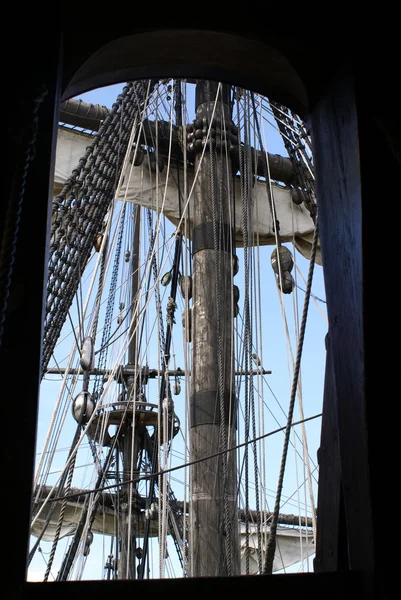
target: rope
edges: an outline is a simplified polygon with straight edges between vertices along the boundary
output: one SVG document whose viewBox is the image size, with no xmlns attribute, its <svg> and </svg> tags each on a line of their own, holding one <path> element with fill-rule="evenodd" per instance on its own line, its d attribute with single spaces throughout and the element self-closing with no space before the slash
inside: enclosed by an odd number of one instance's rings
<svg viewBox="0 0 401 600">
<path fill-rule="evenodd" d="M 140 81 L 134 84 L 128 84 L 120 94 L 94 140 L 72 173 L 61 193 L 53 203 L 53 222 L 52 222 L 47 296 L 42 371 L 44 373 L 79 284 L 80 264 L 84 268 L 88 261 L 94 240 L 100 229 L 102 222 L 113 199 L 115 185 L 123 166 L 120 155 L 125 155 L 132 127 L 132 121 L 145 103 L 145 83 Z"/>
<path fill-rule="evenodd" d="M 48 562 L 43 581 L 46 582 L 48 578 L 54 558 L 58 543 L 64 516 L 68 500 L 64 499 L 61 506 L 57 525 L 55 535 L 50 554 Z M 76 460 L 76 453 L 70 465 L 69 470 L 67 482 L 65 487 L 67 495 L 71 485 L 72 479 L 74 472 L 74 468 Z M 75 445 L 73 442 L 73 446 Z"/>
<path fill-rule="evenodd" d="M 311 253 L 305 298 L 298 343 L 296 360 L 287 421 L 284 444 L 278 482 L 277 492 L 274 510 L 266 552 L 264 571 L 265 574 L 272 574 L 273 564 L 276 545 L 276 537 L 281 495 L 282 491 L 287 454 L 295 401 L 304 338 L 313 274 L 315 257 L 317 248 L 318 238 L 318 223 L 316 214 L 316 221 L 314 235 L 312 243 Z"/>
<path fill-rule="evenodd" d="M 258 354 L 260 358 L 261 369 L 263 369 L 263 346 L 262 323 L 262 312 L 261 291 L 261 287 L 260 283 L 261 279 L 259 233 L 258 233 L 257 254 L 257 300 L 258 316 L 257 320 L 259 324 L 259 335 Z M 262 473 L 262 491 L 266 489 L 266 477 L 265 454 L 265 443 L 264 438 L 261 441 Z M 265 406 L 264 397 L 264 386 L 263 381 L 258 394 L 261 398 L 260 406 L 262 429 L 264 432 L 265 415 L 264 410 Z M 263 493 L 263 511 L 267 513 L 267 505 L 265 495 Z M 264 533 L 262 543 L 262 549 L 264 546 L 264 541 L 266 537 L 266 527 L 263 530 Z M 257 378 L 259 388 L 260 377 Z M 261 512 L 261 523 L 263 517 Z M 261 568 L 259 572 L 263 572 Z"/>
<path fill-rule="evenodd" d="M 259 514 L 260 506 L 259 498 L 258 469 L 258 462 L 257 445 L 255 441 L 253 446 L 254 467 L 255 489 L 255 501 L 256 509 Z M 250 376 L 250 403 L 252 427 L 252 432 L 253 438 L 256 438 L 256 416 L 255 409 L 254 386 L 253 378 Z M 262 572 L 262 546 L 261 527 L 260 520 L 257 520 L 258 557 L 259 572 Z M 254 236 L 253 225 L 253 211 L 252 196 L 250 195 L 247 203 L 251 205 L 248 211 L 250 215 L 249 221 L 249 225 L 250 232 L 249 236 L 252 241 Z M 252 349 L 253 343 L 252 339 L 253 321 L 252 300 L 250 306 L 250 334 L 248 355 L 249 357 L 249 361 L 251 361 Z M 252 293 L 253 285 L 253 276 L 254 272 L 253 259 L 253 250 L 250 254 L 249 277 L 249 289 Z M 258 120 L 254 109 L 254 120 Z M 250 124 L 250 116 L 248 121 Z"/>
<path fill-rule="evenodd" d="M 28 566 L 29 566 L 35 553 L 44 534 L 50 522 L 57 504 L 56 501 L 53 501 L 41 532 L 29 554 L 28 561 Z M 71 483 L 71 474 L 74 470 L 70 465 L 68 471 L 64 472 L 59 484 L 56 496 L 64 492 L 64 486 L 68 473 L 68 481 L 67 486 L 69 491 Z M 74 449 L 80 435 L 81 425 L 78 424 L 71 447 L 70 446 L 69 457 L 73 454 Z M 55 549 L 49 560 L 50 566 L 46 575 L 46 581 L 50 570 L 52 561 L 53 561 Z M 71 465 L 75 464 L 76 453 L 70 464 Z M 55 535 L 58 535 L 61 527 L 62 519 L 61 517 L 61 522 L 59 519 L 60 527 Z M 38 491 L 37 500 L 34 505 L 37 505 L 39 493 Z"/>
<path fill-rule="evenodd" d="M 285 146 L 293 166 L 297 185 L 305 190 L 305 196 L 304 203 L 315 223 L 317 222 L 317 206 L 314 198 L 315 194 L 315 185 L 312 160 L 308 156 L 305 151 L 305 147 L 300 140 L 305 139 L 307 143 L 311 146 L 308 135 L 303 125 L 299 123 L 289 110 L 285 107 L 270 101 L 270 105 L 280 131 Z M 301 134 L 297 134 L 294 128 L 298 125 L 301 130 Z"/>
<path fill-rule="evenodd" d="M 111 276 L 109 292 L 104 320 L 104 326 L 101 343 L 101 349 L 98 358 L 97 369 L 104 369 L 106 365 L 108 352 L 108 347 L 107 343 L 109 339 L 111 329 L 116 291 L 117 280 L 120 264 L 122 242 L 126 209 L 126 203 L 124 203 L 122 211 L 120 223 L 118 231 L 114 262 Z M 103 275 L 104 263 L 108 241 L 108 233 L 105 241 L 103 255 L 102 253 L 101 271 L 99 275 L 99 286 L 96 301 L 97 307 L 102 294 L 101 287 L 104 281 Z M 95 375 L 92 394 L 95 399 L 99 395 L 102 379 L 102 375 Z M 98 315 L 95 316 L 92 332 L 93 340 L 95 338 L 97 327 Z"/>
<path fill-rule="evenodd" d="M 244 255 L 244 363 L 244 369 L 246 373 L 249 369 L 250 352 L 251 342 L 251 331 L 249 297 L 249 199 L 251 194 L 250 185 L 250 180 L 251 174 L 248 169 L 249 163 L 246 153 L 249 149 L 249 145 L 248 116 L 245 111 L 249 111 L 248 96 L 244 95 L 244 147 L 240 146 L 241 197 L 242 215 L 243 249 Z M 249 538 L 249 524 L 250 520 L 249 505 L 249 449 L 247 445 L 244 456 L 245 488 L 245 564 L 246 574 L 249 574 L 249 561 L 250 557 Z M 250 385 L 250 381 L 248 376 L 246 376 L 244 390 L 244 419 L 245 441 L 249 439 L 249 425 L 250 403 L 249 397 Z"/>
<path fill-rule="evenodd" d="M 77 527 L 72 541 L 65 556 L 57 577 L 57 581 L 66 581 L 74 560 L 82 534 L 89 512 L 88 503 L 84 509 L 81 515 L 80 521 Z M 99 492 L 99 488 L 107 473 L 114 451 L 117 439 L 117 434 L 113 443 L 110 448 L 102 469 L 98 476 L 95 486 L 95 489 L 90 493 Z M 98 504 L 100 501 L 100 493 L 92 505 L 89 526 L 88 530 L 91 528 L 96 515 L 96 511 Z"/>
<path fill-rule="evenodd" d="M 187 481 L 188 471 L 186 467 L 184 470 L 184 486 L 183 525 L 182 534 L 184 543 L 183 556 L 183 565 L 184 577 L 191 571 L 191 565 L 189 561 L 188 544 L 187 500 Z M 185 329 L 183 333 L 184 359 L 184 368 L 187 373 L 191 367 L 190 352 L 187 333 L 189 326 L 189 309 L 188 286 L 185 286 Z M 188 400 L 190 397 L 190 378 L 186 377 L 185 380 L 184 420 L 184 439 L 188 440 L 189 419 Z M 187 168 L 187 146 L 184 142 L 183 147 L 184 175 L 184 191 L 183 193 L 184 201 L 187 197 L 187 185 L 188 181 Z M 183 89 L 183 112 L 185 116 L 183 130 L 183 139 L 186 140 L 186 127 L 187 123 L 186 114 L 186 84 Z M 186 252 L 184 259 L 184 275 L 188 278 L 188 252 Z M 187 462 L 188 454 L 188 448 L 187 443 L 184 443 L 184 462 Z M 186 219 L 184 225 L 184 235 L 188 240 L 188 219 Z"/>
</svg>

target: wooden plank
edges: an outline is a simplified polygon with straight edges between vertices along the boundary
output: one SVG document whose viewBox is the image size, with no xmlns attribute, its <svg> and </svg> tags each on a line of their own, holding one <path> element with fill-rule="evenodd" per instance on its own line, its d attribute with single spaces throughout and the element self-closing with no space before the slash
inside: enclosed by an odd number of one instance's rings
<svg viewBox="0 0 401 600">
<path fill-rule="evenodd" d="M 211 578 L 212 577 L 152 580 L 114 581 L 93 581 L 46 583 L 28 583 L 22 586 L 17 595 L 19 600 L 53 600 L 56 594 L 57 600 L 71 600 L 71 598 L 95 598 L 99 600 L 108 599 L 113 596 L 127 599 L 132 596 L 145 597 L 191 598 L 195 596 L 207 598 L 211 596 L 220 597 L 248 598 L 251 596 L 264 598 L 273 594 L 282 599 L 305 598 L 324 598 L 325 600 L 341 598 L 362 598 L 366 600 L 381 597 L 375 596 L 373 574 L 348 572 L 315 574 L 309 573 L 267 576 L 246 576 Z M 14 597 L 10 588 L 7 598 Z"/>
<path fill-rule="evenodd" d="M 6 424 L 3 459 L 10 481 L 16 481 L 15 493 L 4 496 L 3 511 L 8 515 L 6 526 L 10 528 L 6 536 L 11 568 L 6 570 L 9 583 L 24 581 L 28 551 L 33 469 L 34 470 L 36 429 L 43 329 L 44 290 L 47 278 L 47 240 L 49 233 L 51 202 L 49 191 L 53 174 L 56 143 L 59 89 L 59 37 L 48 32 L 44 38 L 29 35 L 24 41 L 23 48 L 28 41 L 32 44 L 33 52 L 27 54 L 23 51 L 14 54 L 13 70 L 5 75 L 9 86 L 7 117 L 5 121 L 7 131 L 6 154 L 7 164 L 5 171 L 0 220 L 10 211 L 14 214 L 14 225 L 18 226 L 9 238 L 1 231 L 1 243 L 14 244 L 14 250 L 8 260 L 10 275 L 0 357 L 3 386 L 3 419 Z M 42 101 L 37 113 L 35 104 L 41 97 Z M 13 210 L 22 196 L 16 216 Z M 34 154 L 30 143 L 34 140 Z M 35 113 L 38 120 L 34 124 Z M 31 135 L 36 131 L 36 139 Z M 25 372 L 21 377 L 22 366 Z"/>
<path fill-rule="evenodd" d="M 319 474 L 319 481 L 317 505 L 317 519 L 316 556 L 314 562 L 314 572 L 328 572 L 337 571 L 339 562 L 338 549 L 339 529 L 345 524 L 340 522 L 341 482 L 341 471 L 336 414 L 336 389 L 333 368 L 333 360 L 329 334 L 326 335 L 326 361 L 321 438 L 320 446 L 318 452 Z"/>
<path fill-rule="evenodd" d="M 314 147 L 317 190 L 319 205 L 320 236 L 325 277 L 330 338 L 333 354 L 333 369 L 336 391 L 336 410 L 345 514 L 347 529 L 348 560 L 351 569 L 374 569 L 374 552 L 370 492 L 364 385 L 364 347 L 362 289 L 362 204 L 359 162 L 358 127 L 352 75 L 343 68 L 332 79 L 312 112 L 311 121 Z M 330 518 L 338 519 L 338 515 L 327 514 L 326 524 Z"/>
</svg>

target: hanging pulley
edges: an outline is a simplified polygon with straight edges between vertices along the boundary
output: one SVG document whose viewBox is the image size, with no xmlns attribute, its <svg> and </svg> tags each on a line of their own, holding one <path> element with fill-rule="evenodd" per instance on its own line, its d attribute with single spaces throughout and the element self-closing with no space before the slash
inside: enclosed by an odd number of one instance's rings
<svg viewBox="0 0 401 600">
<path fill-rule="evenodd" d="M 295 281 L 291 274 L 287 271 L 285 271 L 281 273 L 281 285 L 279 284 L 280 289 L 281 289 L 284 294 L 290 294 L 293 290 L 295 286 Z"/>
<path fill-rule="evenodd" d="M 86 537 L 85 544 L 84 548 L 83 555 L 86 556 L 88 555 L 90 551 L 90 547 L 93 541 L 93 536 L 94 538 L 92 531 L 89 530 Z"/>
<path fill-rule="evenodd" d="M 81 391 L 76 397 L 73 402 L 72 407 L 72 413 L 75 420 L 79 423 L 84 424 L 88 422 L 90 418 L 93 413 L 95 406 L 94 402 L 91 395 L 88 391 Z"/>
<path fill-rule="evenodd" d="M 235 276 L 239 271 L 239 260 L 237 255 L 234 255 L 233 260 L 233 276 Z"/>
<path fill-rule="evenodd" d="M 175 382 L 172 386 L 172 391 L 173 395 L 179 395 L 181 391 L 181 387 L 180 382 L 177 378 Z"/>
<path fill-rule="evenodd" d="M 239 308 L 238 304 L 240 296 L 240 291 L 238 286 L 234 285 L 233 288 L 233 315 L 235 319 L 238 316 L 239 312 Z"/>
<path fill-rule="evenodd" d="M 94 364 L 94 343 L 92 337 L 88 336 L 83 340 L 80 359 L 81 368 L 85 371 L 93 370 Z"/>
<path fill-rule="evenodd" d="M 277 252 L 277 248 L 275 248 L 272 253 L 271 258 L 271 263 L 273 270 L 278 275 L 281 269 L 281 272 L 290 272 L 293 267 L 293 260 L 292 255 L 288 248 L 284 246 L 280 246 Z M 279 265 L 278 261 L 280 261 L 280 268 L 279 270 Z"/>
<path fill-rule="evenodd" d="M 167 286 L 170 282 L 172 278 L 172 271 L 168 271 L 170 272 L 166 272 L 161 279 L 161 283 L 163 286 Z"/>
<path fill-rule="evenodd" d="M 291 198 L 294 204 L 299 205 L 300 205 L 307 200 L 307 194 L 302 190 L 298 188 L 292 188 L 290 194 L 291 194 Z"/>
</svg>

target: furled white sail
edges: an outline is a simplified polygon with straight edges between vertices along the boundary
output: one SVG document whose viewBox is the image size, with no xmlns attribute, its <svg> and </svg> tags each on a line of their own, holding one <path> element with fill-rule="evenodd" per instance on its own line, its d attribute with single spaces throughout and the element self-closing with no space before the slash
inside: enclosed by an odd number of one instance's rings
<svg viewBox="0 0 401 600">
<path fill-rule="evenodd" d="M 125 200 L 161 212 L 176 226 L 180 223 L 180 205 L 182 210 L 186 208 L 190 221 L 188 235 L 191 236 L 191 215 L 193 215 L 195 196 L 192 190 L 194 178 L 194 171 L 187 171 L 187 198 L 183 198 L 182 185 L 184 178 L 184 171 L 180 168 L 181 198 L 177 186 L 177 170 L 175 166 L 168 169 L 166 165 L 162 172 L 156 175 L 148 166 L 146 156 L 143 165 L 136 167 L 129 163 L 125 172 L 123 184 L 119 192 L 118 199 Z M 280 242 L 293 242 L 298 251 L 309 259 L 312 244 L 314 224 L 309 212 L 304 206 L 293 204 L 290 188 L 271 183 L 271 190 L 280 227 Z M 93 141 L 92 137 L 78 131 L 59 128 L 57 145 L 54 184 L 54 195 L 59 194 L 71 173 L 85 153 L 87 146 Z M 253 207 L 253 245 L 276 245 L 276 239 L 273 227 L 273 222 L 265 181 L 256 180 L 251 191 Z M 236 244 L 239 248 L 243 244 L 241 230 L 242 217 L 241 196 L 241 186 L 239 176 L 235 183 L 235 199 Z M 322 265 L 319 247 L 315 261 Z"/>
<path fill-rule="evenodd" d="M 273 568 L 274 572 L 282 570 L 314 554 L 315 550 L 311 532 L 306 529 L 286 526 L 277 526 L 276 548 Z M 255 524 L 248 524 L 248 544 L 245 523 L 240 522 L 241 573 L 246 575 L 246 548 L 249 547 L 249 574 L 254 574 L 258 572 L 258 541 L 257 528 Z M 60 539 L 74 534 L 79 523 L 84 506 L 82 498 L 69 499 L 64 509 L 63 523 L 59 535 Z M 108 508 L 102 501 L 101 506 L 96 512 L 91 527 L 91 532 L 105 535 L 117 535 L 117 522 L 114 508 Z M 41 500 L 37 505 L 35 513 L 39 515 L 35 520 L 31 532 L 36 537 L 40 535 L 52 508 L 52 501 L 48 501 L 45 505 Z M 42 537 L 44 541 L 54 541 L 58 527 L 58 522 L 62 505 L 61 501 L 57 501 L 50 520 Z M 135 522 L 135 527 L 138 537 L 143 537 L 145 529 L 145 513 L 141 513 L 140 517 Z M 158 535 L 157 511 L 156 518 L 151 519 L 149 533 L 152 537 Z M 269 526 L 261 527 L 262 539 L 262 547 L 266 547 L 266 542 L 268 538 Z M 265 552 L 262 550 L 262 562 L 265 558 Z"/>
<path fill-rule="evenodd" d="M 91 145 L 93 141 L 94 137 L 76 130 L 59 127 L 58 130 L 56 152 L 55 170 L 54 179 L 54 196 L 60 194 L 67 180 L 71 175 L 73 170 L 77 167 L 79 161 L 85 154 L 87 147 Z"/>
<path fill-rule="evenodd" d="M 276 547 L 273 565 L 273 572 L 281 571 L 309 557 L 315 553 L 315 548 L 311 532 L 304 528 L 300 528 L 285 526 L 278 526 L 276 534 Z M 257 526 L 254 524 L 248 524 L 248 537 L 246 533 L 245 523 L 240 523 L 240 530 L 241 560 L 241 573 L 246 574 L 246 555 L 248 546 L 249 558 L 249 574 L 254 574 L 259 571 L 258 558 L 258 539 Z M 261 548 L 265 548 L 270 528 L 266 525 L 263 529 L 261 526 L 262 540 Z M 265 559 L 265 553 L 262 549 L 262 566 Z"/>
<path fill-rule="evenodd" d="M 57 501 L 53 509 L 51 500 L 46 503 L 40 500 L 36 506 L 31 533 L 36 537 L 40 536 L 44 527 L 47 522 L 45 531 L 42 537 L 43 540 L 53 542 L 56 536 L 59 518 L 62 506 L 62 501 Z M 82 499 L 78 498 L 69 500 L 64 508 L 62 526 L 58 536 L 60 539 L 74 534 L 80 521 L 84 505 Z M 105 535 L 117 535 L 117 522 L 114 507 L 107 507 L 102 503 L 101 507 L 96 510 L 94 520 L 91 526 L 91 532 Z M 141 513 L 141 518 L 136 520 L 135 525 L 138 537 L 143 537 L 145 528 L 145 513 Z M 152 537 L 158 535 L 158 529 L 157 520 L 152 520 L 149 533 Z M 48 516 L 51 510 L 52 512 L 50 521 L 47 523 Z"/>
</svg>

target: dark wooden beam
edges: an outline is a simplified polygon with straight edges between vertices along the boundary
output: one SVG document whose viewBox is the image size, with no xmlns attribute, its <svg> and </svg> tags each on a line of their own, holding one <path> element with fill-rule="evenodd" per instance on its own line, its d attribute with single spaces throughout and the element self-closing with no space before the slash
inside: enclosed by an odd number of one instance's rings
<svg viewBox="0 0 401 600">
<path fill-rule="evenodd" d="M 47 278 L 47 255 L 51 209 L 50 183 L 53 175 L 57 134 L 57 124 L 60 90 L 60 36 L 47 31 L 45 38 L 27 33 L 23 46 L 24 50 L 14 54 L 13 70 L 7 73 L 9 106 L 4 125 L 7 131 L 7 151 L 0 223 L 5 223 L 8 214 L 14 213 L 14 226 L 11 237 L 5 228 L 1 232 L 2 243 L 11 249 L 7 263 L 10 275 L 5 295 L 6 309 L 0 354 L 1 373 L 8 381 L 7 401 L 3 405 L 3 419 L 10 424 L 9 433 L 3 443 L 3 460 L 11 477 L 19 485 L 15 494 L 4 498 L 3 509 L 8 516 L 10 529 L 6 537 L 12 565 L 7 574 L 8 582 L 18 587 L 25 579 L 29 539 L 33 477 L 42 349 L 44 311 L 44 294 Z M 35 121 L 35 103 L 41 96 L 46 92 L 36 114 Z M 30 41 L 32 52 L 26 52 Z M 25 371 L 21 379 L 21 365 Z"/>
<path fill-rule="evenodd" d="M 328 334 L 326 340 L 326 363 L 320 447 L 318 451 L 319 481 L 317 507 L 317 518 L 316 555 L 314 562 L 314 572 L 329 572 L 338 571 L 340 560 L 344 560 L 348 566 L 348 556 L 339 557 L 340 552 L 344 552 L 344 548 L 339 549 L 339 530 L 345 528 L 345 522 L 340 520 L 341 506 L 341 468 L 338 439 L 338 430 L 336 414 L 336 387 L 333 366 L 333 351 Z"/>
<path fill-rule="evenodd" d="M 108 598 L 112 596 L 124 598 L 132 595 L 177 598 L 182 597 L 189 598 L 195 595 L 199 597 L 207 597 L 212 594 L 221 597 L 231 596 L 235 597 L 264 596 L 268 593 L 284 599 L 291 599 L 297 597 L 323 598 L 333 600 L 339 598 L 354 598 L 373 599 L 374 580 L 371 574 L 352 572 L 314 574 L 310 573 L 267 576 L 206 577 L 194 579 L 190 578 L 150 580 L 145 579 L 132 581 L 80 581 L 49 583 L 25 583 L 19 590 L 18 600 L 53 600 L 56 594 L 58 600 L 71 600 L 71 598 Z"/>
<path fill-rule="evenodd" d="M 362 192 L 361 188 L 358 137 L 358 125 L 353 75 L 349 68 L 341 67 L 332 79 L 313 110 L 311 118 L 314 145 L 317 192 L 319 207 L 320 237 L 325 278 L 333 377 L 329 384 L 332 388 L 332 399 L 335 403 L 335 419 L 337 423 L 342 485 L 347 533 L 348 563 L 351 570 L 374 570 L 374 549 L 371 495 L 369 472 L 364 363 L 362 236 Z M 320 499 L 327 514 L 317 517 L 328 525 L 330 519 L 338 520 L 338 512 L 330 509 L 332 498 Z M 333 521 L 332 525 L 333 531 L 338 525 Z M 318 556 L 318 562 L 326 560 Z"/>
</svg>

